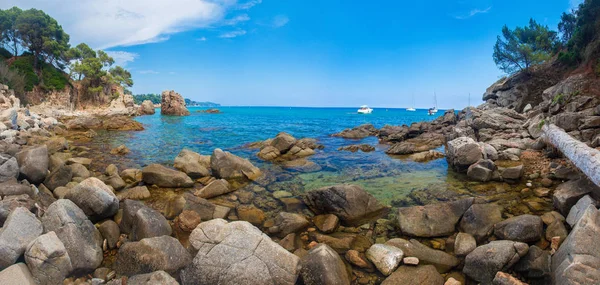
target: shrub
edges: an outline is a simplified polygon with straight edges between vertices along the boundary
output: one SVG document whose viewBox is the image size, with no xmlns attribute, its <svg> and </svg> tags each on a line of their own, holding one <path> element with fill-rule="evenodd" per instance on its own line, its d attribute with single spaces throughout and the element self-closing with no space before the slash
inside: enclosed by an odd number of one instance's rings
<svg viewBox="0 0 600 285">
<path fill-rule="evenodd" d="M 7 59 L 12 57 L 12 53 L 4 48 L 0 47 L 0 58 L 4 58 Z"/>
<path fill-rule="evenodd" d="M 573 51 L 566 51 L 568 52 L 560 51 L 558 55 L 558 60 L 562 63 L 568 66 L 576 66 L 579 62 L 579 56 L 577 52 Z"/>
<path fill-rule="evenodd" d="M 69 83 L 66 75 L 62 72 L 53 66 L 48 64 L 44 64 L 42 71 L 42 76 L 44 84 L 48 89 L 59 90 L 63 90 Z"/>
<path fill-rule="evenodd" d="M 5 84 L 9 86 L 9 88 L 13 89 L 20 99 L 25 90 L 25 76 L 18 71 L 10 69 L 4 62 L 0 60 L 0 83 Z"/>
<path fill-rule="evenodd" d="M 25 91 L 31 91 L 39 83 L 39 79 L 33 68 L 33 57 L 29 56 L 23 56 L 18 58 L 11 64 L 10 69 L 17 71 L 24 75 L 25 81 L 25 85 L 24 87 Z"/>
</svg>

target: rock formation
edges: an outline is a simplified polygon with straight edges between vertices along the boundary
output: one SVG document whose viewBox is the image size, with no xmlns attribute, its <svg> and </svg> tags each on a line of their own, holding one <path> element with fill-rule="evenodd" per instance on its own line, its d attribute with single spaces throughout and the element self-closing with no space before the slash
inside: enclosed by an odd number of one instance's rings
<svg viewBox="0 0 600 285">
<path fill-rule="evenodd" d="M 179 94 L 172 90 L 170 91 L 163 91 L 162 95 L 161 108 L 161 115 L 184 116 L 190 115 L 190 113 L 186 106 L 184 98 Z"/>
</svg>

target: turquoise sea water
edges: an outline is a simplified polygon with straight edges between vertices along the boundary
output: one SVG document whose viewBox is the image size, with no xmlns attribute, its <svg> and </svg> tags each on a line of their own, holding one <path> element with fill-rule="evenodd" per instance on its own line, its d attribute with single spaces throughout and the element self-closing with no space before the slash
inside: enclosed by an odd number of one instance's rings
<svg viewBox="0 0 600 285">
<path fill-rule="evenodd" d="M 376 108 L 372 114 L 362 115 L 357 113 L 357 108 L 236 107 L 220 107 L 221 114 L 209 114 L 198 112 L 206 108 L 190 108 L 191 115 L 186 117 L 161 116 L 158 109 L 156 115 L 136 117 L 144 126 L 146 130 L 138 132 L 103 132 L 92 142 L 107 149 L 124 144 L 132 151 L 124 158 L 139 167 L 152 163 L 172 164 L 174 159 L 184 147 L 208 155 L 217 147 L 249 159 L 266 172 L 276 173 L 282 185 L 272 187 L 272 191 L 283 190 L 293 183 L 292 192 L 300 192 L 327 185 L 342 183 L 355 183 L 363 186 L 378 198 L 389 204 L 414 190 L 430 187 L 448 187 L 448 174 L 446 160 L 440 159 L 426 163 L 416 163 L 401 157 L 390 157 L 384 153 L 387 146 L 378 144 L 377 138 L 372 137 L 361 140 L 353 140 L 331 137 L 334 133 L 363 124 L 370 123 L 379 128 L 385 125 L 409 125 L 414 122 L 432 120 L 444 113 L 440 110 L 437 116 L 427 116 L 427 110 L 420 110 L 409 112 L 403 109 L 382 109 Z M 316 139 L 326 147 L 308 159 L 317 165 L 308 171 L 296 171 L 262 161 L 256 157 L 257 150 L 246 149 L 243 145 L 273 137 L 282 131 L 287 132 L 298 138 L 308 137 Z M 339 146 L 366 143 L 376 146 L 376 151 L 369 153 L 354 153 L 338 151 Z"/>
</svg>

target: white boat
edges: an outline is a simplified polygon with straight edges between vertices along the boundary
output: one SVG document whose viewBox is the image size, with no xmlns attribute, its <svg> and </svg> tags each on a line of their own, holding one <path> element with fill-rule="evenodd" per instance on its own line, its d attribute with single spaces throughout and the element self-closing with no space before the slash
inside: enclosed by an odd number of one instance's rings
<svg viewBox="0 0 600 285">
<path fill-rule="evenodd" d="M 412 103 L 413 107 L 407 108 L 406 111 L 413 111 L 413 112 L 417 110 L 414 108 L 415 102 L 414 97 L 414 93 L 412 96 L 413 105 Z"/>
<path fill-rule="evenodd" d="M 368 114 L 372 113 L 373 109 L 369 108 L 367 105 L 364 105 L 359 108 L 357 112 L 360 114 Z"/>
<path fill-rule="evenodd" d="M 435 114 L 438 112 L 437 105 L 437 99 L 435 91 L 434 93 L 434 107 L 430 109 L 429 110 L 430 113 Z"/>
</svg>

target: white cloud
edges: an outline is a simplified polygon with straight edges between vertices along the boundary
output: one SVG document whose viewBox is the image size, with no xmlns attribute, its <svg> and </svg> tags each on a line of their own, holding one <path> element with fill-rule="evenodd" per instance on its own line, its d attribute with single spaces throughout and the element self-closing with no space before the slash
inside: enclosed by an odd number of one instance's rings
<svg viewBox="0 0 600 285">
<path fill-rule="evenodd" d="M 250 20 L 250 17 L 246 14 L 242 14 L 230 19 L 227 19 L 223 21 L 223 25 L 227 25 L 232 26 L 239 24 L 237 23 L 245 22 Z"/>
<path fill-rule="evenodd" d="M 172 75 L 176 74 L 177 73 L 172 71 L 170 72 L 168 73 Z"/>
<path fill-rule="evenodd" d="M 71 37 L 71 43 L 75 45 L 83 41 L 94 48 L 107 48 L 119 46 L 126 46 L 163 41 L 171 34 L 191 29 L 220 25 L 228 11 L 235 9 L 248 9 L 262 2 L 257 0 L 238 4 L 236 0 L 173 0 L 169 1 L 159 0 L 61 0 L 59 4 L 54 0 L 2 0 L 0 6 L 0 10 L 16 6 L 25 9 L 34 8 L 43 10 L 57 20 Z"/>
<path fill-rule="evenodd" d="M 130 62 L 133 62 L 137 57 L 138 59 L 139 55 L 135 53 L 123 51 L 106 51 L 107 54 L 112 57 L 115 61 L 115 65 L 118 65 L 124 67 Z"/>
<path fill-rule="evenodd" d="M 205 41 L 208 39 L 205 37 L 201 37 L 196 40 L 198 41 Z"/>
<path fill-rule="evenodd" d="M 236 9 L 245 10 L 252 8 L 252 7 L 261 3 L 262 3 L 262 0 L 251 0 L 244 3 L 239 4 Z"/>
<path fill-rule="evenodd" d="M 159 72 L 154 70 L 141 70 L 139 71 L 138 72 L 138 73 L 143 74 L 159 74 Z"/>
<path fill-rule="evenodd" d="M 478 14 L 485 14 L 489 12 L 492 8 L 491 5 L 490 7 L 483 9 L 472 9 L 469 13 L 461 15 L 457 15 L 453 17 L 460 20 L 461 20 L 470 18 Z"/>
<path fill-rule="evenodd" d="M 275 16 L 272 23 L 273 27 L 277 28 L 285 26 L 289 21 L 289 18 L 285 15 L 278 15 L 276 16 Z"/>
<path fill-rule="evenodd" d="M 244 30 L 236 30 L 238 31 L 234 31 L 226 32 L 224 33 L 219 36 L 221 38 L 234 38 L 236 37 L 245 35 L 247 32 Z"/>
</svg>

